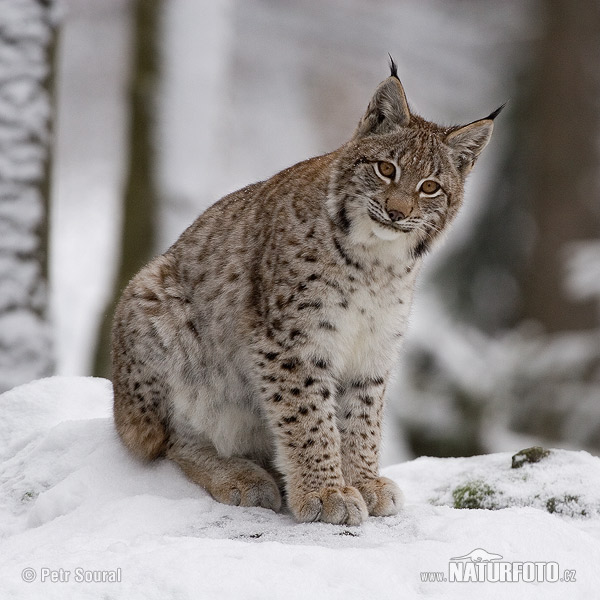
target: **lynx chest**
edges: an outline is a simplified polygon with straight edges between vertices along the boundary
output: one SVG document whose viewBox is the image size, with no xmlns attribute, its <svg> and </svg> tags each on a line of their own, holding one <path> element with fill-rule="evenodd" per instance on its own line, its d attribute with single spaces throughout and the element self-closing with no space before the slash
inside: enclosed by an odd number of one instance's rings
<svg viewBox="0 0 600 600">
<path fill-rule="evenodd" d="M 401 278 L 389 276 L 385 277 L 375 271 L 367 274 L 350 287 L 346 303 L 337 307 L 335 318 L 337 333 L 334 353 L 337 375 L 342 378 L 354 378 L 358 375 L 378 375 L 387 370 L 395 360 L 407 326 L 414 285 L 414 277 Z"/>
</svg>

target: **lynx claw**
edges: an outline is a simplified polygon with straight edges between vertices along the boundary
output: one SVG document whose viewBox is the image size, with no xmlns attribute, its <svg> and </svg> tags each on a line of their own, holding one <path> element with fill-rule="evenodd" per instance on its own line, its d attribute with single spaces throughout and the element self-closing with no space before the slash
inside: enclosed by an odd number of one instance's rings
<svg viewBox="0 0 600 600">
<path fill-rule="evenodd" d="M 299 521 L 308 522 L 318 521 L 335 524 L 360 525 L 368 516 L 368 511 L 362 496 L 356 488 L 347 486 L 345 487 L 330 487 L 309 493 L 302 497 L 299 502 L 290 502 L 290 507 L 293 513 Z"/>
<path fill-rule="evenodd" d="M 389 516 L 397 514 L 404 504 L 404 497 L 402 492 L 398 487 L 395 482 L 385 477 L 378 477 L 357 485 L 364 499 L 370 516 Z"/>
</svg>

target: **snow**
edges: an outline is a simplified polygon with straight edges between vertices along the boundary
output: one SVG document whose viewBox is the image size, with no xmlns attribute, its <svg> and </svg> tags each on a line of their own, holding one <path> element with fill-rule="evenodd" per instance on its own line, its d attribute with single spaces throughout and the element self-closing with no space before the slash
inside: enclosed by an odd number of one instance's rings
<svg viewBox="0 0 600 600">
<path fill-rule="evenodd" d="M 585 241 L 572 242 L 568 245 L 565 252 L 566 262 L 567 289 L 576 300 L 584 300 L 596 297 L 600 297 L 600 241 L 587 240 Z"/>
<path fill-rule="evenodd" d="M 166 460 L 147 464 L 132 458 L 120 444 L 111 419 L 111 386 L 107 380 L 81 377 L 51 377 L 22 386 L 0 395 L 0 556 L 0 598 L 125 598 L 129 599 L 268 598 L 509 598 L 593 598 L 600 584 L 600 516 L 595 508 L 582 517 L 544 511 L 544 498 L 572 496 L 589 508 L 599 506 L 600 460 L 584 452 L 555 451 L 537 463 L 511 469 L 511 453 L 456 459 L 423 458 L 386 468 L 383 473 L 399 483 L 408 499 L 404 510 L 393 518 L 371 518 L 359 527 L 295 523 L 289 514 L 277 514 L 265 509 L 232 507 L 217 503 Z M 461 583 L 421 581 L 421 572 L 448 572 L 449 558 L 465 556 L 477 548 L 502 556 L 505 562 L 556 561 L 561 570 L 576 569 L 576 582 Z M 472 480 L 483 480 L 512 502 L 502 510 L 460 510 L 452 508 L 452 490 Z M 111 570 L 120 582 L 78 582 L 76 578 L 87 572 Z M 36 580 L 28 584 L 21 579 L 24 568 L 34 569 Z"/>
</svg>

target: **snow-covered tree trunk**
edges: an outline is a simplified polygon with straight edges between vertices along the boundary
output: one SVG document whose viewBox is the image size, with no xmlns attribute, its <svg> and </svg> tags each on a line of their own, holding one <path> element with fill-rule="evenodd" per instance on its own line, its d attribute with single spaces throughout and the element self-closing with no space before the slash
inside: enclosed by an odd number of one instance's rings
<svg viewBox="0 0 600 600">
<path fill-rule="evenodd" d="M 49 182 L 52 64 L 55 37 L 54 2 L 50 0 L 0 0 L 0 391 L 50 373 L 53 365 L 51 340 L 47 311 L 47 218 Z"/>
</svg>

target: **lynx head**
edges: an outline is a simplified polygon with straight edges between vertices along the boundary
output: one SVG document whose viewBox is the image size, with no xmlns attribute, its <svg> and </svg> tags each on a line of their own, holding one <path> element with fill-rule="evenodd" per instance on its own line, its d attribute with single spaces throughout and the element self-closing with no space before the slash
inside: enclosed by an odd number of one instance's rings
<svg viewBox="0 0 600 600">
<path fill-rule="evenodd" d="M 328 197 L 328 209 L 336 225 L 356 243 L 368 245 L 404 241 L 416 258 L 428 249 L 431 242 L 455 216 L 462 202 L 465 179 L 492 135 L 493 121 L 502 107 L 487 117 L 464 126 L 442 127 L 411 113 L 395 65 L 392 59 L 390 76 L 379 85 L 351 140 L 341 148 L 332 172 Z"/>
</svg>

